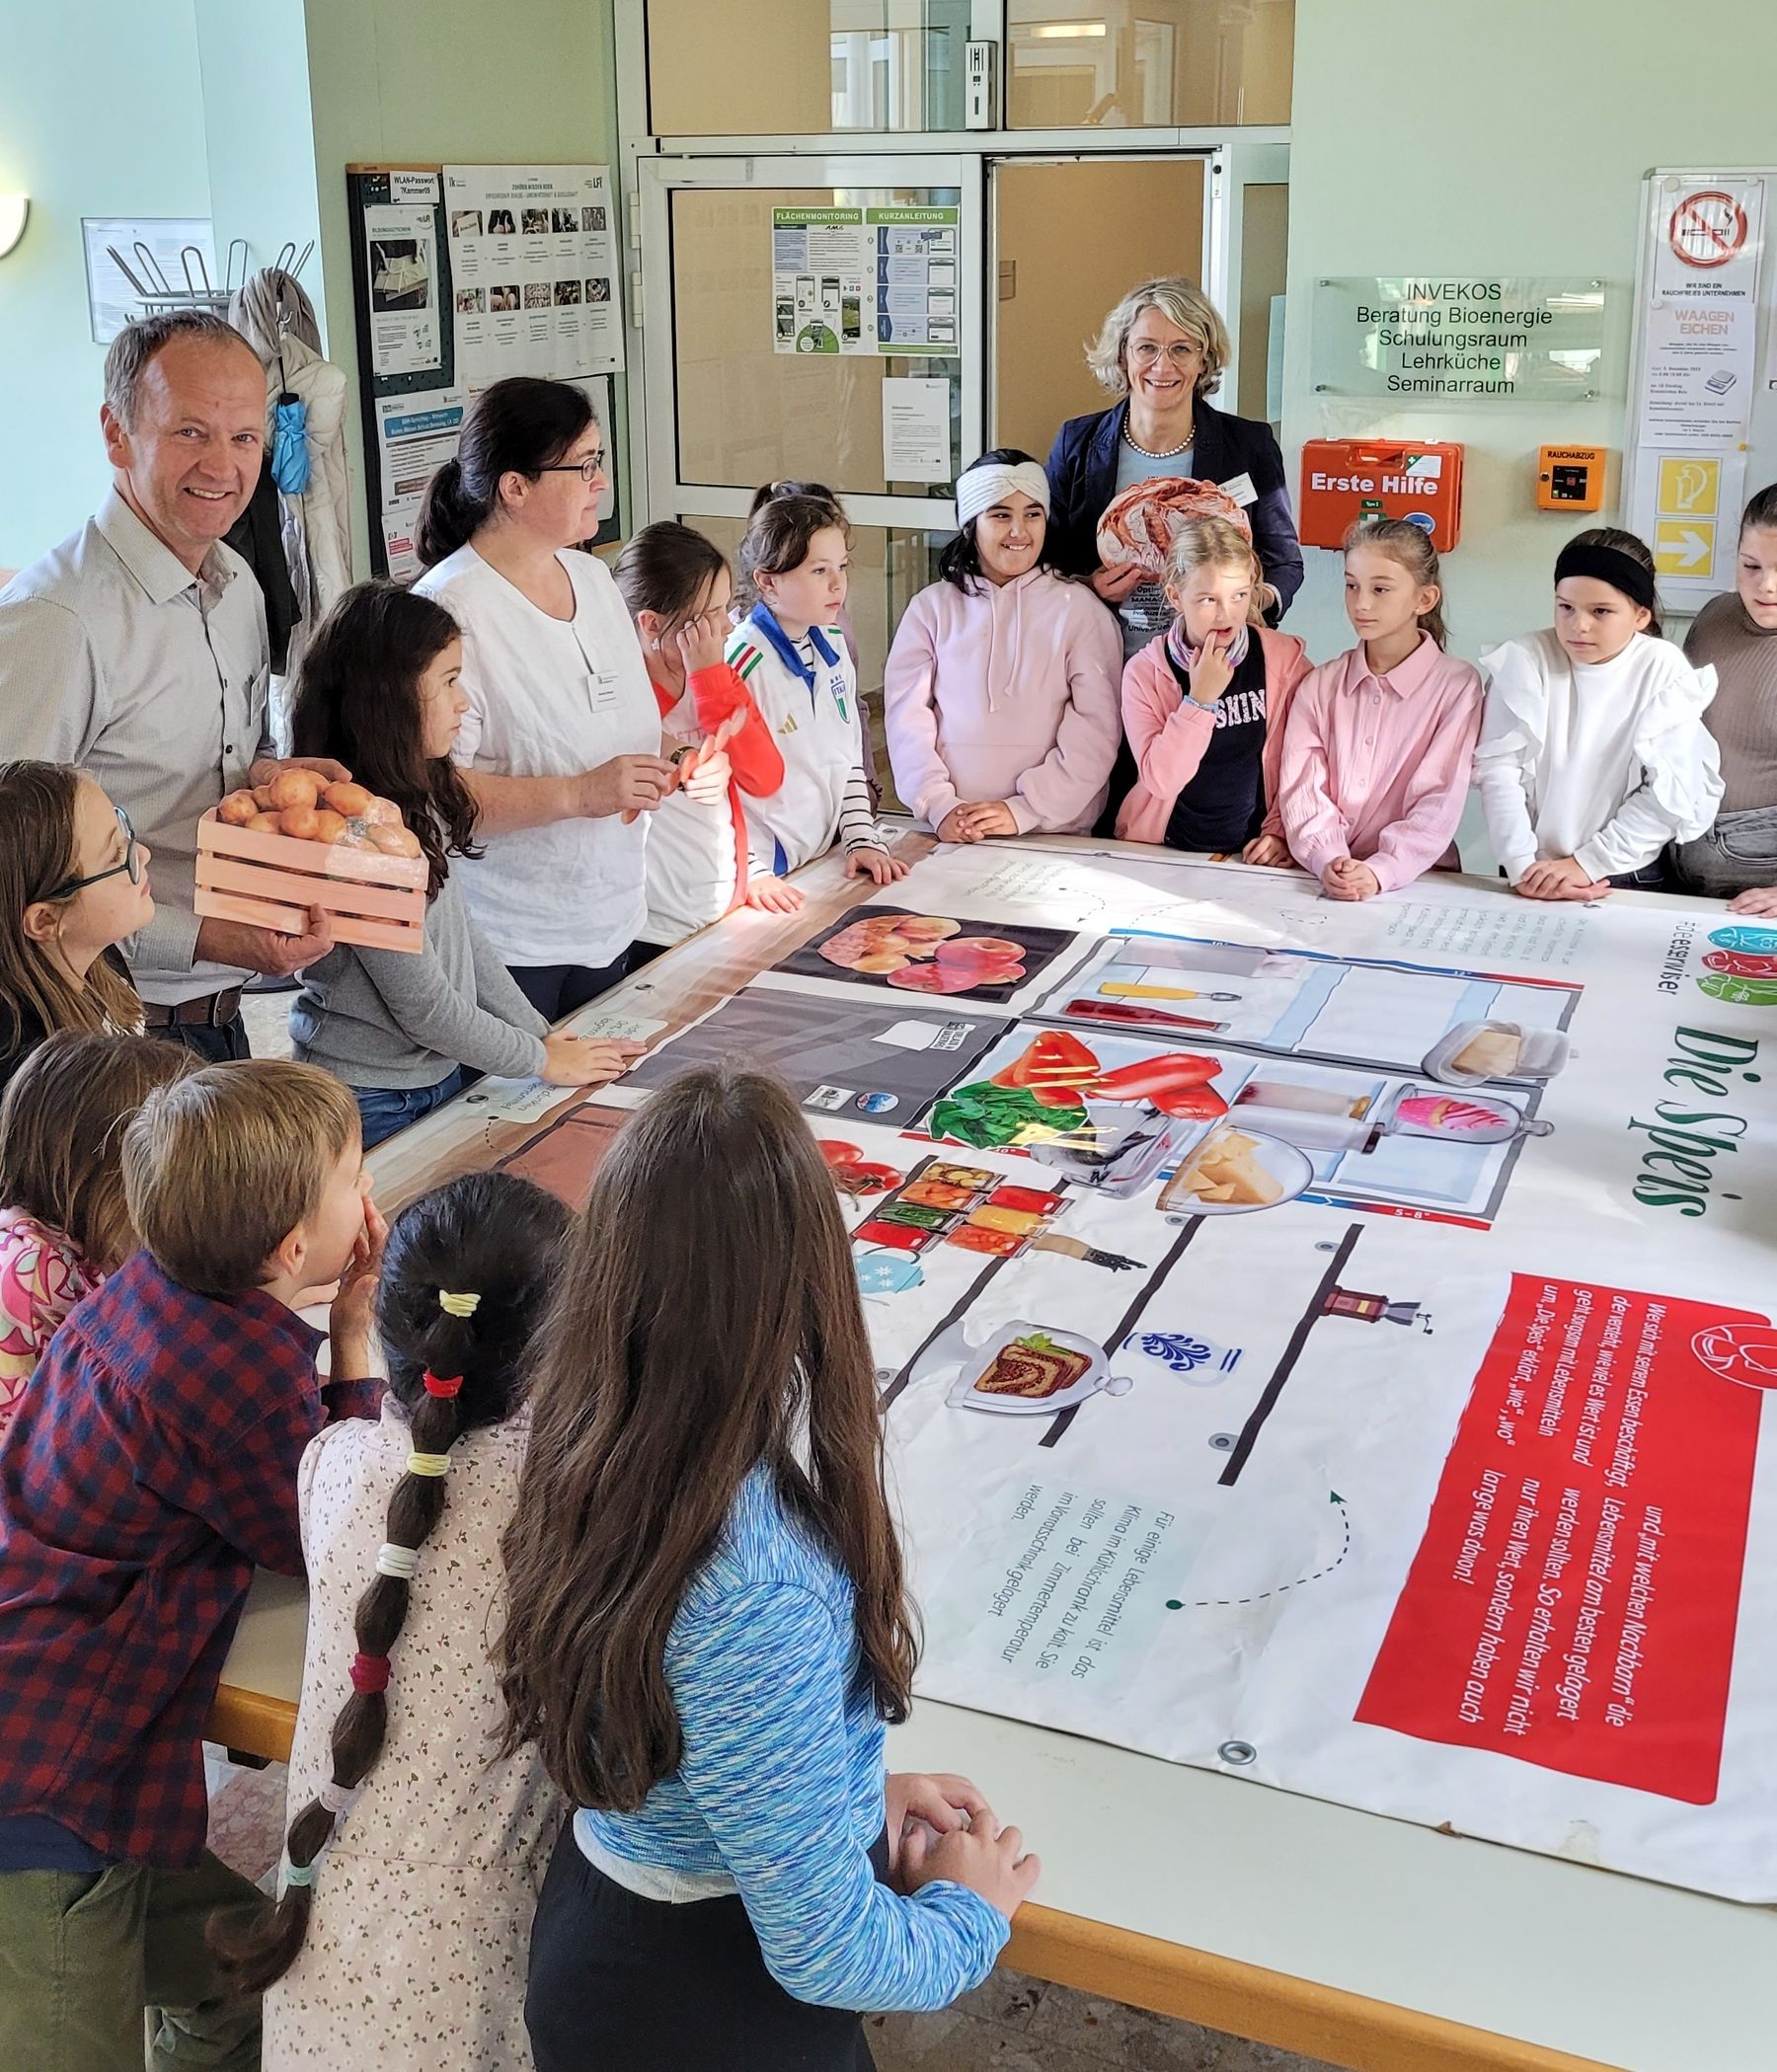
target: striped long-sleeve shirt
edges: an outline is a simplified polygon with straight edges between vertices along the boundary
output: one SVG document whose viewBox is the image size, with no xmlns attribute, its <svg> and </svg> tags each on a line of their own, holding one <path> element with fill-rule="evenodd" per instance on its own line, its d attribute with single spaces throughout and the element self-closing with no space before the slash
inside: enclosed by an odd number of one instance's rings
<svg viewBox="0 0 1777 2072">
<path fill-rule="evenodd" d="M 931 1882 L 908 1899 L 876 1880 L 868 1853 L 885 1820 L 884 1729 L 860 1667 L 850 1580 L 785 1510 L 770 1475 L 760 1468 L 743 1484 L 719 1550 L 687 1589 L 669 1635 L 665 1667 L 684 1735 L 683 1762 L 633 1814 L 580 1810 L 576 1835 L 588 1857 L 678 1873 L 706 1892 L 731 1887 L 740 1895 L 772 1975 L 798 2000 L 864 2012 L 928 2010 L 942 2007 L 984 1979 L 1009 1936 L 1005 1918 L 981 1896 L 952 1881 Z"/>
</svg>

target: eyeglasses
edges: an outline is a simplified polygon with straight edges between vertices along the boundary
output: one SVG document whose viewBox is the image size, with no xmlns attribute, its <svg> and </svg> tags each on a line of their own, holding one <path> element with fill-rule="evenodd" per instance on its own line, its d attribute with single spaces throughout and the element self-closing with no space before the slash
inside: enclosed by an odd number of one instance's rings
<svg viewBox="0 0 1777 2072">
<path fill-rule="evenodd" d="M 537 472 L 567 472 L 579 475 L 588 488 L 604 474 L 606 456 L 601 450 L 579 462 L 547 465 Z"/>
<path fill-rule="evenodd" d="M 126 875 L 131 884 L 139 884 L 141 881 L 141 866 L 136 834 L 126 809 L 116 807 L 117 821 L 125 839 L 125 854 L 122 862 L 98 873 L 68 880 L 44 895 L 47 901 L 56 902 L 73 896 L 82 890 L 118 875 Z"/>
<path fill-rule="evenodd" d="M 1163 354 L 1172 367 L 1182 370 L 1200 354 L 1198 346 L 1191 343 L 1163 345 L 1155 342 L 1143 340 L 1128 345 L 1128 357 L 1141 366 L 1152 367 Z"/>
</svg>

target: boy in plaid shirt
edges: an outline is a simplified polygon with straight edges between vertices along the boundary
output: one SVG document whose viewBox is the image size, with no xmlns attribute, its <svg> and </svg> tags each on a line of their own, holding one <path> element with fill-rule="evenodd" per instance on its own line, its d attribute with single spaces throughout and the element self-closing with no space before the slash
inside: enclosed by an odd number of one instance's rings
<svg viewBox="0 0 1777 2072">
<path fill-rule="evenodd" d="M 151 1093 L 126 1132 L 123 1157 L 128 1211 L 145 1248 L 76 1308 L 51 1343 L 0 1449 L 0 1683 L 7 1725 L 0 1740 L 0 2065 L 43 2072 L 110 2072 L 141 2061 L 143 2008 L 161 2010 L 152 2064 L 249 2072 L 259 2064 L 259 2005 L 227 1997 L 203 1940 L 217 1906 L 267 1902 L 204 1849 L 207 1809 L 200 1738 L 255 1565 L 301 1574 L 295 1474 L 305 1445 L 333 1416 L 374 1415 L 382 1384 L 355 1378 L 370 1373 L 371 1304 L 384 1228 L 367 1192 L 355 1104 L 345 1087 L 314 1068 L 270 1061 L 213 1065 Z M 319 1337 L 292 1310 L 300 1291 L 345 1277 L 331 1313 L 332 1384 L 317 1379 Z"/>
</svg>

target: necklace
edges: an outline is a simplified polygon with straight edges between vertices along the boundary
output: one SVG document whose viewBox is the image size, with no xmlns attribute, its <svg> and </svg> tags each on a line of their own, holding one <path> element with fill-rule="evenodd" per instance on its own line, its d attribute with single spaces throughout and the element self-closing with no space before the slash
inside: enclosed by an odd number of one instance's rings
<svg viewBox="0 0 1777 2072">
<path fill-rule="evenodd" d="M 1146 458 L 1158 460 L 1174 458 L 1192 448 L 1195 435 L 1195 425 L 1188 431 L 1186 437 L 1172 448 L 1158 451 L 1144 447 L 1135 439 L 1126 422 L 1123 431 L 1124 442 L 1135 452 Z"/>
</svg>

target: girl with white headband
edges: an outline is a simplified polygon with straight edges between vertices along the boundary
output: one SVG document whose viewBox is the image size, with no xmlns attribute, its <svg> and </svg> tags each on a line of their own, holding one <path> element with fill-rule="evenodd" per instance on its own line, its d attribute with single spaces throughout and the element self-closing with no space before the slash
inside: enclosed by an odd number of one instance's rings
<svg viewBox="0 0 1777 2072">
<path fill-rule="evenodd" d="M 1060 574 L 1050 557 L 1047 521 L 1051 491 L 1042 465 L 1016 448 L 983 453 L 957 481 L 959 531 L 939 560 L 941 578 L 910 601 L 896 632 L 884 678 L 888 743 L 898 797 L 946 841 L 963 843 L 1039 831 L 1088 832 L 1103 808 L 1120 735 L 1118 689 L 1122 655 L 1116 622 L 1087 587 Z"/>
<path fill-rule="evenodd" d="M 311 1590 L 306 1658 L 289 1773 L 289 1831 L 278 1905 L 216 1941 L 243 1988 L 265 1987 L 264 2072 L 391 2072 L 425 2063 L 470 2072 L 528 2072 L 532 2060 L 522 2016 L 531 1924 L 549 1851 L 568 1811 L 531 1749 L 490 1762 L 503 1707 L 488 1649 L 501 1624 L 499 1540 L 512 1512 L 530 1416 L 524 1401 L 529 1354 L 571 1217 L 563 1202 L 518 1177 L 490 1172 L 457 1179 L 406 1207 L 390 1230 L 378 1298 L 378 1327 L 391 1374 L 379 1420 L 343 1421 L 302 1456 L 297 1495 Z"/>
</svg>

